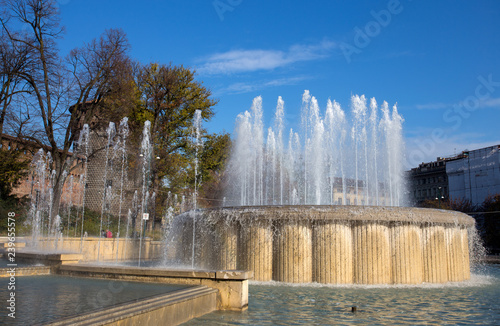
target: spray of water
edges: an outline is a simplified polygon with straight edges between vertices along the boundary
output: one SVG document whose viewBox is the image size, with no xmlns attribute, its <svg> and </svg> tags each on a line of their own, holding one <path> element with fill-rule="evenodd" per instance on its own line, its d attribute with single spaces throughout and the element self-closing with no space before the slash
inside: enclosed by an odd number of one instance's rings
<svg viewBox="0 0 500 326">
<path fill-rule="evenodd" d="M 116 235 L 117 241 L 115 259 L 118 260 L 119 247 L 120 241 L 120 231 L 124 193 L 124 182 L 127 176 L 127 147 L 126 145 L 129 133 L 128 118 L 124 117 L 121 121 L 119 127 L 118 133 L 119 137 L 116 143 L 114 152 L 121 162 L 120 184 L 119 197 L 118 225 Z M 128 230 L 125 236 L 125 238 L 128 234 Z M 128 223 L 127 226 L 128 229 Z"/>
<path fill-rule="evenodd" d="M 149 193 L 150 180 L 151 157 L 152 153 L 151 134 L 150 130 L 151 126 L 151 121 L 146 121 L 144 125 L 143 134 L 141 145 L 141 152 L 140 156 L 142 159 L 142 190 L 141 199 L 140 232 L 140 237 L 139 256 L 138 265 L 140 266 L 141 262 L 142 242 L 143 239 L 144 213 L 147 213 L 147 205 Z"/>
<path fill-rule="evenodd" d="M 82 208 L 81 217 L 82 215 L 81 230 L 80 254 L 83 251 L 84 227 L 85 213 L 85 202 L 86 188 L 88 172 L 88 164 L 89 150 L 90 140 L 89 142 L 90 130 L 88 124 L 85 124 L 81 132 L 80 133 L 78 143 L 78 147 L 82 155 L 84 155 L 84 172 L 81 185 L 83 189 L 82 194 Z"/>
<path fill-rule="evenodd" d="M 202 147 L 201 132 L 201 120 L 202 122 L 201 110 L 196 110 L 195 112 L 193 124 L 193 145 L 195 149 L 195 157 L 194 161 L 195 173 L 195 181 L 193 197 L 194 209 L 192 214 L 193 222 L 192 247 L 192 268 L 194 268 L 195 260 L 196 220 L 197 201 L 198 195 L 198 189 L 200 181 L 200 176 L 198 175 L 199 163 L 199 152 Z"/>
<path fill-rule="evenodd" d="M 104 186 L 102 200 L 101 212 L 99 233 L 97 261 L 101 260 L 100 259 L 100 248 L 101 236 L 103 228 L 103 220 L 106 204 L 110 198 L 112 190 L 110 186 L 107 185 L 107 177 L 109 165 L 109 154 L 112 143 L 114 137 L 116 132 L 115 125 L 113 122 L 110 122 L 107 131 L 107 135 L 106 154 L 105 158 L 104 179 Z M 109 216 L 108 218 L 108 224 L 109 222 Z"/>
<path fill-rule="evenodd" d="M 226 194 L 226 205 L 231 206 L 264 205 L 325 205 L 340 204 L 400 206 L 406 206 L 403 164 L 404 143 L 402 136 L 402 120 L 395 104 L 391 112 L 385 101 L 379 109 L 375 99 L 371 99 L 368 109 L 366 96 L 351 96 L 351 118 L 349 123 L 345 112 L 337 102 L 329 100 L 323 118 L 317 99 L 306 90 L 302 97 L 301 120 L 301 132 L 297 133 L 290 129 L 288 140 L 284 139 L 285 104 L 279 97 L 273 126 L 267 129 L 267 137 L 264 137 L 262 98 L 258 97 L 254 99 L 251 110 L 238 115 L 232 152 L 229 164 L 228 173 L 231 181 Z M 382 112 L 380 119 L 378 111 Z"/>
</svg>

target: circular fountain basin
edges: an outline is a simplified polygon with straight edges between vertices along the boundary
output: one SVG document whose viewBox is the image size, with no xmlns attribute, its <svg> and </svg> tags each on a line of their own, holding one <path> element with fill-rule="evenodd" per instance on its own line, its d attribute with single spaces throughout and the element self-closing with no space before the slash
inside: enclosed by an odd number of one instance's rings
<svg viewBox="0 0 500 326">
<path fill-rule="evenodd" d="M 254 271 L 254 280 L 299 283 L 314 282 L 336 284 L 404 284 L 437 283 L 468 280 L 470 276 L 468 229 L 474 227 L 474 219 L 463 213 L 444 210 L 398 207 L 342 206 L 251 206 L 210 209 L 179 215 L 174 232 L 180 233 L 182 241 L 175 241 L 179 245 L 170 246 L 167 253 L 179 261 L 192 259 L 193 220 L 195 215 L 195 261 L 198 267 L 220 269 L 240 269 Z"/>
</svg>

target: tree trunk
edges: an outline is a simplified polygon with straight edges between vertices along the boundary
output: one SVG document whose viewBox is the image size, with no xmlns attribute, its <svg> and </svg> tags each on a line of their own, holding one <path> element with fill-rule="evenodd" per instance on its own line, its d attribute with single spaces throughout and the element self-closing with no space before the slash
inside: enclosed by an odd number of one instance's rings
<svg viewBox="0 0 500 326">
<path fill-rule="evenodd" d="M 66 160 L 64 157 L 66 157 L 65 153 L 59 153 L 57 149 L 52 149 L 52 156 L 54 159 L 54 169 L 56 172 L 55 178 L 53 186 L 53 190 L 52 209 L 50 217 L 51 220 L 50 231 L 53 235 L 56 230 L 56 216 L 59 214 L 61 201 L 61 197 L 63 189 L 67 174 L 64 173 L 67 167 Z"/>
</svg>

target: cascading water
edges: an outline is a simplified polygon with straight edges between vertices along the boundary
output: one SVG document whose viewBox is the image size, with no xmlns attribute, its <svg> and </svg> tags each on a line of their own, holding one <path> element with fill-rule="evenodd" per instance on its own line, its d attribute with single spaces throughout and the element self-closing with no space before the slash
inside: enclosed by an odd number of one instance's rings
<svg viewBox="0 0 500 326">
<path fill-rule="evenodd" d="M 110 203 L 110 201 L 112 194 L 112 190 L 111 186 L 107 184 L 107 176 L 110 163 L 109 153 L 116 131 L 114 122 L 110 122 L 107 131 L 107 140 L 105 161 L 104 176 L 104 187 L 102 197 L 101 213 L 100 222 L 99 234 L 98 249 L 97 262 L 100 258 L 100 248 L 101 236 L 103 229 L 103 219 L 106 207 L 106 203 Z M 108 216 L 108 224 L 109 222 L 109 214 Z"/>
<path fill-rule="evenodd" d="M 88 124 L 84 124 L 79 136 L 78 143 L 78 148 L 81 153 L 84 157 L 84 163 L 83 168 L 84 172 L 81 177 L 82 195 L 81 201 L 82 205 L 81 216 L 82 216 L 81 229 L 80 252 L 83 252 L 84 227 L 85 213 L 85 202 L 86 188 L 88 172 L 88 161 L 90 146 L 90 140 L 89 142 L 90 134 L 90 130 Z M 76 224 L 75 226 L 75 233 L 76 231 Z"/>
<path fill-rule="evenodd" d="M 54 225 L 52 233 L 53 233 L 54 243 L 54 249 L 56 250 L 58 249 L 58 245 L 60 238 L 62 241 L 61 225 L 61 217 L 60 215 L 56 215 L 54 222 Z"/>
<path fill-rule="evenodd" d="M 265 205 L 293 205 L 302 204 L 322 205 L 326 204 L 402 206 L 406 205 L 404 174 L 402 163 L 403 157 L 402 119 L 395 104 L 391 113 L 385 101 L 379 109 L 375 100 L 371 98 L 369 110 L 365 96 L 351 96 L 352 124 L 348 123 L 345 112 L 337 102 L 328 100 L 326 111 L 323 118 L 316 98 L 305 91 L 302 98 L 301 120 L 302 130 L 300 134 L 290 129 L 288 146 L 284 146 L 284 101 L 279 97 L 276 110 L 274 126 L 269 128 L 265 139 L 262 118 L 262 98 L 258 97 L 254 99 L 250 112 L 246 111 L 238 116 L 235 131 L 235 138 L 228 171 L 231 182 L 226 197 L 228 206 Z M 379 110 L 383 114 L 378 118 Z"/>
<path fill-rule="evenodd" d="M 70 218 L 71 216 L 71 210 L 73 203 L 72 198 L 73 200 L 73 195 L 74 179 L 73 175 L 70 175 L 69 180 L 69 190 L 66 195 L 67 209 L 67 229 L 66 236 L 69 237 L 69 233 L 71 222 Z"/>
<path fill-rule="evenodd" d="M 152 148 L 150 127 L 151 129 L 151 121 L 146 121 L 144 125 L 143 134 L 141 145 L 141 152 L 140 156 L 142 159 L 142 189 L 141 198 L 140 233 L 139 256 L 138 264 L 140 267 L 141 261 L 142 244 L 143 236 L 144 214 L 147 213 L 147 204 L 148 200 L 149 192 L 151 162 Z"/>
<path fill-rule="evenodd" d="M 194 116 L 192 137 L 193 139 L 193 145 L 195 149 L 194 169 L 195 177 L 195 181 L 193 197 L 194 208 L 192 216 L 193 221 L 192 246 L 192 268 L 194 268 L 195 262 L 195 254 L 196 232 L 196 215 L 198 195 L 198 187 L 200 182 L 198 173 L 199 161 L 199 152 L 202 146 L 201 135 L 201 122 L 202 118 L 201 114 L 201 110 L 196 110 Z"/>
<path fill-rule="evenodd" d="M 31 201 L 29 214 L 32 228 L 32 246 L 38 249 L 40 242 L 40 238 L 43 236 L 49 236 L 50 223 L 49 214 L 51 214 L 52 206 L 51 202 L 52 190 L 52 173 L 49 173 L 52 160 L 50 153 L 45 153 L 41 148 L 35 155 L 31 164 L 32 182 Z M 43 233 L 45 229 L 48 233 Z"/>
<path fill-rule="evenodd" d="M 126 144 L 129 132 L 128 123 L 128 118 L 124 117 L 121 121 L 119 127 L 119 138 L 116 142 L 114 152 L 115 154 L 121 162 L 120 181 L 119 199 L 118 222 L 116 237 L 118 239 L 116 249 L 116 260 L 118 260 L 119 245 L 120 243 L 120 228 L 124 195 L 124 181 L 127 176 L 127 149 Z M 124 237 L 128 237 L 128 223 L 127 225 L 127 233 Z"/>
<path fill-rule="evenodd" d="M 132 223 L 133 217 L 137 216 L 138 210 L 138 194 L 137 189 L 134 193 L 132 200 L 131 208 L 128 209 L 127 220 L 126 231 L 125 238 L 129 238 L 130 234 L 129 230 Z M 124 252 L 127 252 L 128 242 L 126 241 L 125 243 Z"/>
</svg>

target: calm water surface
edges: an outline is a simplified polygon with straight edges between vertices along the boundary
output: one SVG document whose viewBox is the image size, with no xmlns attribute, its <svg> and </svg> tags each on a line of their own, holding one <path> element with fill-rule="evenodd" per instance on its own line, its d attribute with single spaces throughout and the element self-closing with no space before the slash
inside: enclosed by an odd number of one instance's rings
<svg viewBox="0 0 500 326">
<path fill-rule="evenodd" d="M 8 284 L 9 278 L 0 278 L 0 325 L 25 325 L 44 324 L 65 317 L 108 307 L 117 304 L 136 301 L 148 297 L 165 293 L 187 287 L 186 285 L 176 285 L 130 282 L 122 281 L 59 276 L 20 276 L 15 279 L 16 319 L 8 318 L 7 301 L 9 297 Z"/>
<path fill-rule="evenodd" d="M 296 286 L 273 283 L 251 283 L 249 287 L 249 310 L 243 313 L 229 312 L 215 312 L 189 322 L 185 325 L 343 325 L 357 324 L 362 325 L 500 325 L 500 265 L 489 265 L 474 273 L 471 281 L 460 283 L 449 283 L 445 285 L 399 286 L 324 286 L 315 284 Z M 357 307 L 357 313 L 350 312 L 352 305 Z"/>
</svg>

